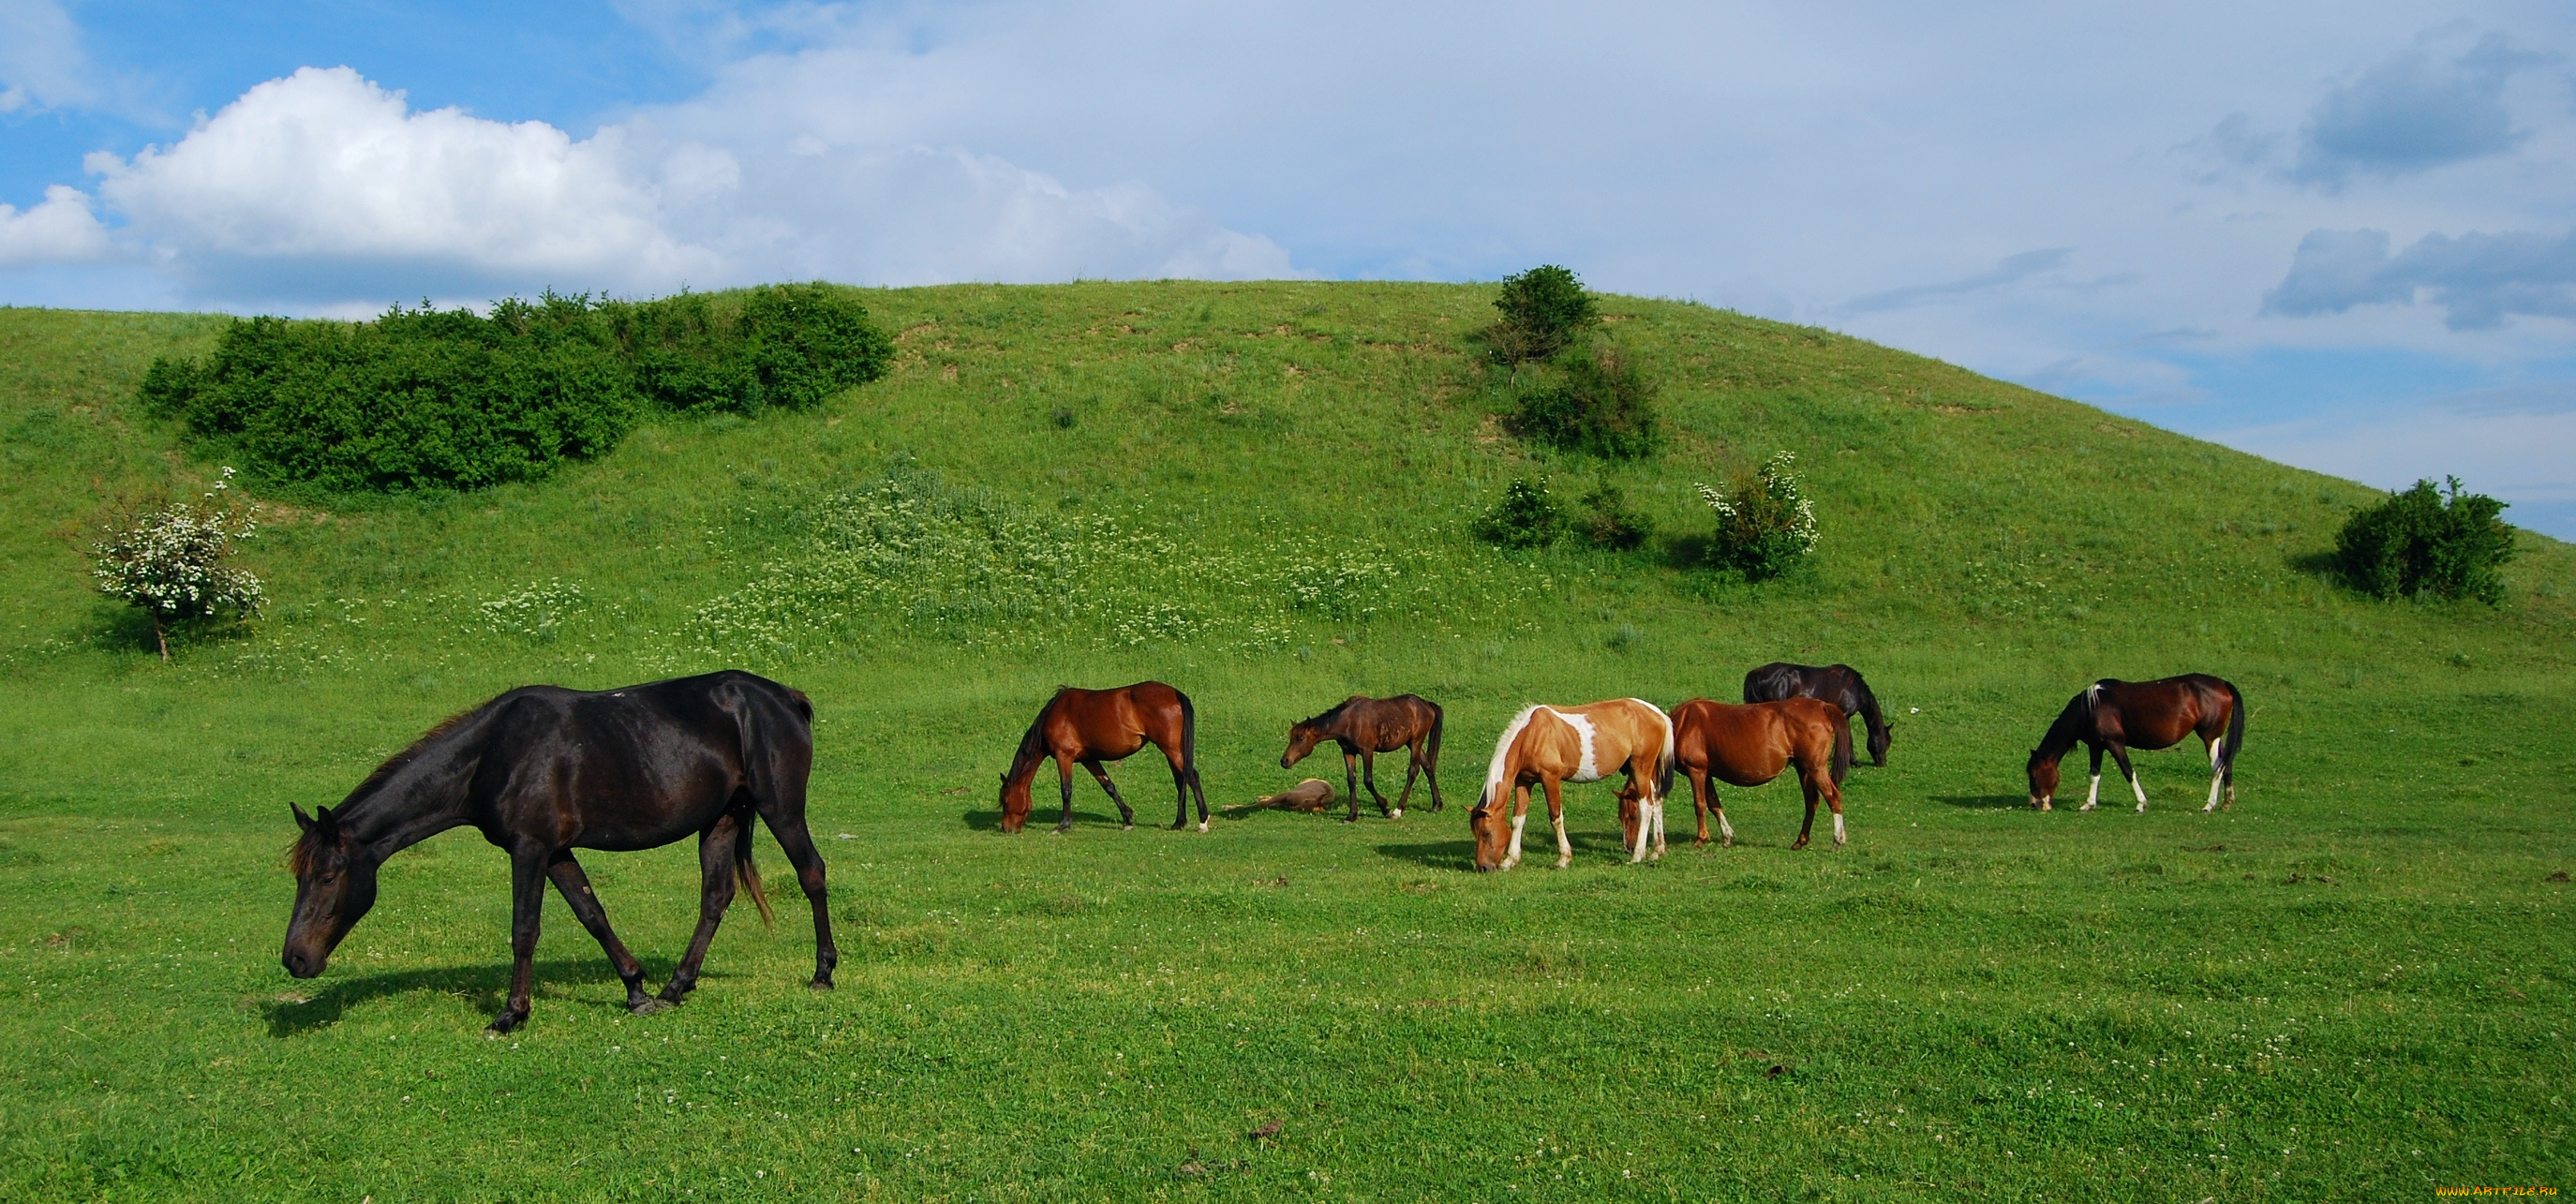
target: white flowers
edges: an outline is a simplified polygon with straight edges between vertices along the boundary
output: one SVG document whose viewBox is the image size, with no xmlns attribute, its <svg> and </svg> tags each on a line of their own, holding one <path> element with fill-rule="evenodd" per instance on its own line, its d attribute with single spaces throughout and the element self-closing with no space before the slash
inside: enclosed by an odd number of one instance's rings
<svg viewBox="0 0 2576 1204">
<path fill-rule="evenodd" d="M 107 538 L 93 545 L 93 574 L 104 594 L 145 610 L 152 618 L 163 658 L 167 659 L 166 623 L 209 616 L 228 610 L 244 616 L 255 615 L 266 601 L 261 581 L 248 571 L 223 566 L 234 542 L 255 537 L 257 508 L 241 509 L 231 502 L 228 490 L 234 470 L 227 466 L 200 502 L 180 502 L 123 517 L 108 529 Z"/>
<path fill-rule="evenodd" d="M 1731 496 L 1703 483 L 1696 487 L 1718 518 L 1717 544 L 1722 557 L 1753 577 L 1775 576 L 1816 548 L 1820 534 L 1811 501 L 1802 492 L 1793 454 L 1784 450 L 1774 455 L 1754 473 L 1738 476 Z"/>
</svg>

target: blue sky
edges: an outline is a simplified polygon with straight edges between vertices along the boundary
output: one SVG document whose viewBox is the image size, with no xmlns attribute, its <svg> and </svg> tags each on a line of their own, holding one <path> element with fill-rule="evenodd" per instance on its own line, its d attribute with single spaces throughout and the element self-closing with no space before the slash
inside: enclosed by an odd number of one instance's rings
<svg viewBox="0 0 2576 1204">
<path fill-rule="evenodd" d="M 0 0 L 0 303 L 364 315 L 393 300 L 477 301 L 547 287 L 643 293 L 795 277 L 878 283 L 1169 276 L 1487 279 L 1540 262 L 1564 262 L 1601 289 L 1679 297 L 1845 330 L 2285 460 L 2390 487 L 2448 473 L 2515 503 L 2508 519 L 2576 539 L 2576 9 L 2563 3 L 1725 4 L 1484 5 L 1077 3 L 202 4 Z"/>
</svg>

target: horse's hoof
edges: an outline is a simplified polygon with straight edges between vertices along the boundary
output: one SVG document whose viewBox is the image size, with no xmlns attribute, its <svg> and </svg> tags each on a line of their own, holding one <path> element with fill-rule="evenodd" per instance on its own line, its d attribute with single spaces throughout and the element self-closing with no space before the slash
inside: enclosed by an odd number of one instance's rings
<svg viewBox="0 0 2576 1204">
<path fill-rule="evenodd" d="M 1209 823 L 1205 820 L 1200 820 L 1197 825 L 1197 831 L 1201 833 L 1205 833 L 1209 831 Z"/>
<path fill-rule="evenodd" d="M 670 1010 L 676 1006 L 672 1001 L 649 997 L 639 1002 L 630 1004 L 630 1013 L 639 1016 L 647 1016 Z"/>
<path fill-rule="evenodd" d="M 1802 837 L 1794 842 L 1790 847 L 1792 851 L 1801 850 L 1805 848 L 1809 843 L 1807 839 Z"/>
<path fill-rule="evenodd" d="M 1404 812 L 1400 809 L 1396 809 L 1391 811 L 1386 814 L 1386 818 L 1391 819 L 1400 819 Z"/>
<path fill-rule="evenodd" d="M 2136 806 L 2136 812 L 2142 814 L 2147 811 L 2147 804 L 2141 803 Z"/>
<path fill-rule="evenodd" d="M 1122 822 L 1122 830 L 1132 830 L 1136 826 L 1131 822 Z"/>
<path fill-rule="evenodd" d="M 487 1033 L 492 1036 L 505 1035 L 515 1030 L 525 1023 L 527 1017 L 525 1013 L 515 1013 L 504 1011 L 487 1028 Z"/>
<path fill-rule="evenodd" d="M 829 992 L 835 990 L 835 983 L 829 977 L 818 977 L 809 982 L 809 990 L 820 992 Z"/>
</svg>

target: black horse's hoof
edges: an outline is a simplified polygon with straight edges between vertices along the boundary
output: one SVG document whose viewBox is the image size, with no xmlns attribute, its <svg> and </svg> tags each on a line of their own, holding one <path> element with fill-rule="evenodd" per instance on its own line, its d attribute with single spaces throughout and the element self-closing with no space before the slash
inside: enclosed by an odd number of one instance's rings
<svg viewBox="0 0 2576 1204">
<path fill-rule="evenodd" d="M 827 992 L 835 990 L 835 983 L 828 977 L 818 977 L 809 982 L 809 989 L 818 992 Z"/>
<path fill-rule="evenodd" d="M 1122 830 L 1133 830 L 1135 825 L 1132 821 L 1122 822 Z"/>
<path fill-rule="evenodd" d="M 487 1028 L 487 1033 L 494 1036 L 505 1035 L 524 1025 L 527 1019 L 527 1013 L 504 1011 Z"/>
<path fill-rule="evenodd" d="M 647 1016 L 670 1010 L 676 1006 L 675 1002 L 655 997 L 649 997 L 641 1001 L 630 1005 L 630 1013 L 639 1016 Z"/>
</svg>

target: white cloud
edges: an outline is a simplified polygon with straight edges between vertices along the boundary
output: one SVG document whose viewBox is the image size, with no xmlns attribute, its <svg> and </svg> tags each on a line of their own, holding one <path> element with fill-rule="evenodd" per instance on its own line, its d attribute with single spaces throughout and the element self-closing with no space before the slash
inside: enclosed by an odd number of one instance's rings
<svg viewBox="0 0 2576 1204">
<path fill-rule="evenodd" d="M 89 79 L 78 28 L 55 0 L 0 0 L 0 116 L 27 109 L 46 109 L 91 102 L 98 92 Z"/>
<path fill-rule="evenodd" d="M 91 212 L 91 197 L 66 185 L 49 186 L 45 200 L 23 212 L 8 204 L 0 204 L 0 269 L 45 264 L 73 264 L 95 262 L 115 257 L 106 231 Z"/>
</svg>

